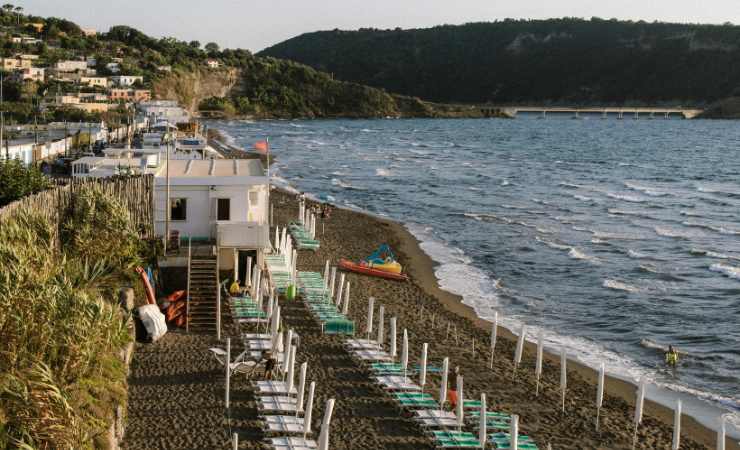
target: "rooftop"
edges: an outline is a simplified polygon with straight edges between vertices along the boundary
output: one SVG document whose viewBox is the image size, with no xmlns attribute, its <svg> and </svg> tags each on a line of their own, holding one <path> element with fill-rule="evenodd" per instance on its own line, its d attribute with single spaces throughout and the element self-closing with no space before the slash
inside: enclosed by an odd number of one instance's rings
<svg viewBox="0 0 740 450">
<path fill-rule="evenodd" d="M 169 175 L 171 184 L 212 185 L 234 185 L 267 184 L 267 179 L 261 161 L 257 160 L 231 159 L 219 159 L 201 160 L 190 159 L 186 160 L 169 160 Z M 167 173 L 167 162 L 157 172 L 158 183 L 163 183 Z"/>
</svg>

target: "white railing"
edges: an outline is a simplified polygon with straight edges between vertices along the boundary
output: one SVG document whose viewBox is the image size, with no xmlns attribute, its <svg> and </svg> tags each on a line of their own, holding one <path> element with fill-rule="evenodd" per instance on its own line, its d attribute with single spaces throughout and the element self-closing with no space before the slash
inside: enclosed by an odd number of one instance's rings
<svg viewBox="0 0 740 450">
<path fill-rule="evenodd" d="M 217 246 L 215 247 L 216 261 L 216 275 L 217 287 L 216 302 L 216 326 L 217 340 L 220 341 L 221 339 L 221 289 L 220 280 L 219 247 Z"/>
<path fill-rule="evenodd" d="M 188 238 L 188 252 L 187 275 L 186 308 L 186 332 L 189 332 L 189 327 L 190 317 L 189 312 L 191 291 L 191 241 L 192 239 L 190 235 Z"/>
</svg>

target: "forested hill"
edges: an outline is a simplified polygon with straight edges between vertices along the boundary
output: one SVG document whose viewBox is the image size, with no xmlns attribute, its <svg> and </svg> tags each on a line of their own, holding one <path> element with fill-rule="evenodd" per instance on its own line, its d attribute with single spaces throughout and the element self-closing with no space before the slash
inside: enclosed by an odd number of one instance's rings
<svg viewBox="0 0 740 450">
<path fill-rule="evenodd" d="M 263 50 L 258 54 L 293 60 L 333 74 L 338 79 L 356 82 L 434 101 L 513 103 L 537 102 L 590 104 L 661 103 L 701 105 L 740 92 L 740 27 L 732 25 L 701 25 L 637 22 L 610 20 L 553 19 L 549 20 L 506 20 L 493 23 L 474 23 L 458 26 L 445 25 L 427 29 L 393 30 L 362 29 L 357 31 L 324 31 L 304 34 Z"/>
</svg>

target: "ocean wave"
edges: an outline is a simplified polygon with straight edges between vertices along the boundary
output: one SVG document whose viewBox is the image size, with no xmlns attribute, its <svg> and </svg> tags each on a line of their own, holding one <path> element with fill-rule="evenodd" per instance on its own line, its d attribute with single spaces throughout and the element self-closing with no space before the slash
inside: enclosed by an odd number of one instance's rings
<svg viewBox="0 0 740 450">
<path fill-rule="evenodd" d="M 684 216 L 693 217 L 702 217 L 702 215 L 692 211 L 685 210 L 681 210 L 680 213 L 680 215 Z"/>
<path fill-rule="evenodd" d="M 332 178 L 331 180 L 331 184 L 348 190 L 364 191 L 368 189 L 357 187 L 349 183 L 345 182 L 340 179 L 336 178 Z"/>
<path fill-rule="evenodd" d="M 736 267 L 723 264 L 712 264 L 709 269 L 716 272 L 722 273 L 728 277 L 735 279 L 740 280 L 740 267 Z"/>
<path fill-rule="evenodd" d="M 643 239 L 642 237 L 630 234 L 609 232 L 593 231 L 594 238 L 602 239 L 625 240 L 639 240 Z"/>
<path fill-rule="evenodd" d="M 652 196 L 659 197 L 671 195 L 671 193 L 661 190 L 646 186 L 640 185 L 629 181 L 625 181 L 624 185 L 629 188 L 640 192 L 647 195 Z"/>
<path fill-rule="evenodd" d="M 647 200 L 646 199 L 630 195 L 624 194 L 615 193 L 611 192 L 607 192 L 606 195 L 611 198 L 624 201 L 636 203 L 643 203 Z"/>
<path fill-rule="evenodd" d="M 572 196 L 574 199 L 586 202 L 593 202 L 594 200 L 593 198 L 576 194 L 572 195 Z"/>
<path fill-rule="evenodd" d="M 736 198 L 740 197 L 740 190 L 738 190 L 737 186 L 730 186 L 719 184 L 703 184 L 696 187 L 697 191 L 701 192 L 730 197 Z"/>
<path fill-rule="evenodd" d="M 606 211 L 610 214 L 615 215 L 642 217 L 649 218 L 649 216 L 644 213 L 638 211 L 626 210 L 614 208 L 610 208 Z"/>
<path fill-rule="evenodd" d="M 630 258 L 639 259 L 647 258 L 647 255 L 644 254 L 631 249 L 629 249 L 627 253 Z"/>
<path fill-rule="evenodd" d="M 597 261 L 595 257 L 586 254 L 574 247 L 573 247 L 568 251 L 568 256 L 574 259 L 590 261 Z"/>
<path fill-rule="evenodd" d="M 382 168 L 376 168 L 375 171 L 377 176 L 383 177 L 387 177 L 391 175 L 391 174 L 390 170 Z"/>
<path fill-rule="evenodd" d="M 573 259 L 595 262 L 599 261 L 595 257 L 588 255 L 583 252 L 576 247 L 570 245 L 557 243 L 543 239 L 539 237 L 534 238 L 539 242 L 551 248 L 556 250 L 567 251 L 568 256 Z"/>
<path fill-rule="evenodd" d="M 502 186 L 507 186 L 511 184 L 508 180 L 502 180 L 500 184 Z"/>
<path fill-rule="evenodd" d="M 565 182 L 561 182 L 557 185 L 572 189 L 579 189 L 583 187 L 584 186 L 572 183 Z"/>
<path fill-rule="evenodd" d="M 522 210 L 526 209 L 528 207 L 524 206 L 515 205 L 507 204 L 501 204 L 500 206 L 503 208 L 507 209 Z"/>
<path fill-rule="evenodd" d="M 690 233 L 679 230 L 669 228 L 659 227 L 655 226 L 654 231 L 659 235 L 665 237 L 684 239 L 689 239 L 694 236 Z"/>
<path fill-rule="evenodd" d="M 512 224 L 514 221 L 506 217 L 503 217 L 492 214 L 484 213 L 463 213 L 463 216 L 474 219 L 478 221 L 498 222 L 499 223 Z"/>
<path fill-rule="evenodd" d="M 634 286 L 615 280 L 609 279 L 605 279 L 602 284 L 602 286 L 609 289 L 623 291 L 627 292 L 634 293 L 640 292 L 640 289 Z"/>
<path fill-rule="evenodd" d="M 740 235 L 740 230 L 725 228 L 725 227 L 702 223 L 697 222 L 684 221 L 682 224 L 689 227 L 701 228 L 717 232 L 718 233 L 728 235 Z"/>
<path fill-rule="evenodd" d="M 734 256 L 729 255 L 708 250 L 704 250 L 692 248 L 689 252 L 693 255 L 700 256 L 705 256 L 719 259 L 723 259 L 740 260 L 740 257 Z"/>
</svg>

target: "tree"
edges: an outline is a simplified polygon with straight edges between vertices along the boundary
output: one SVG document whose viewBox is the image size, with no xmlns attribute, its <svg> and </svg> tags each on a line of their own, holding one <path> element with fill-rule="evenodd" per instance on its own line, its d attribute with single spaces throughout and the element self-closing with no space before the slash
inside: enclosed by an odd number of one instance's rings
<svg viewBox="0 0 740 450">
<path fill-rule="evenodd" d="M 49 188 L 49 182 L 39 170 L 35 166 L 25 167 L 20 160 L 12 159 L 0 162 L 0 207 L 4 206 L 23 197 L 43 190 Z"/>
<path fill-rule="evenodd" d="M 190 42 L 189 43 L 188 45 L 192 48 L 196 49 L 200 49 L 201 45 L 200 41 L 194 40 Z"/>
<path fill-rule="evenodd" d="M 214 42 L 210 42 L 205 45 L 205 50 L 210 54 L 218 53 L 220 48 L 219 45 Z"/>
</svg>

